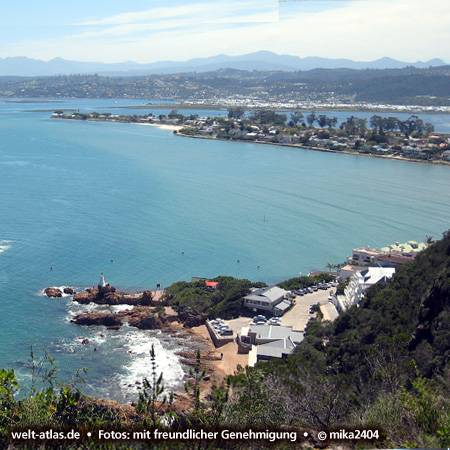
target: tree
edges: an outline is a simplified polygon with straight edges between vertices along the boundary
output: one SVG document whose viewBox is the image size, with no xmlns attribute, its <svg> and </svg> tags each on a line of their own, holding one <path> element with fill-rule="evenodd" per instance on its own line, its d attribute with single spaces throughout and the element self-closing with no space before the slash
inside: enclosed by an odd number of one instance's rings
<svg viewBox="0 0 450 450">
<path fill-rule="evenodd" d="M 169 120 L 170 119 L 174 119 L 181 120 L 184 118 L 183 114 L 180 114 L 176 109 L 172 109 L 168 115 Z"/>
<path fill-rule="evenodd" d="M 228 109 L 228 118 L 231 119 L 241 119 L 245 114 L 245 109 L 241 107 L 233 107 Z"/>
<path fill-rule="evenodd" d="M 358 118 L 354 116 L 350 116 L 341 124 L 340 128 L 345 131 L 349 135 L 358 135 L 362 136 L 366 134 L 367 128 L 367 120 Z"/>
<path fill-rule="evenodd" d="M 210 396 L 210 400 L 209 411 L 207 416 L 208 422 L 212 427 L 219 427 L 224 422 L 226 409 L 229 400 L 230 382 L 231 381 L 227 380 L 226 384 L 219 387 L 213 386 Z"/>
<path fill-rule="evenodd" d="M 196 419 L 199 419 L 202 405 L 201 400 L 201 393 L 200 384 L 203 379 L 205 375 L 205 371 L 201 367 L 201 357 L 200 352 L 201 351 L 197 350 L 196 355 L 196 362 L 194 368 L 190 369 L 189 373 L 191 380 L 187 381 L 185 385 L 185 390 L 193 399 L 193 414 Z"/>
<path fill-rule="evenodd" d="M 279 114 L 274 111 L 266 109 L 260 110 L 255 110 L 250 118 L 253 122 L 256 122 L 261 124 L 282 125 L 286 125 L 287 116 L 284 114 Z"/>
<path fill-rule="evenodd" d="M 14 371 L 10 370 L 0 369 L 0 435 L 3 430 L 3 428 L 11 424 L 11 414 L 13 409 L 16 404 L 15 395 L 19 387 L 17 381 Z"/>
<path fill-rule="evenodd" d="M 328 119 L 328 124 L 329 128 L 335 128 L 338 122 L 338 119 L 335 117 L 333 117 Z"/>
<path fill-rule="evenodd" d="M 308 124 L 309 127 L 312 127 L 315 122 L 316 122 L 317 118 L 315 113 L 313 112 L 306 116 L 306 120 Z"/>
<path fill-rule="evenodd" d="M 399 128 L 402 133 L 407 137 L 413 134 L 419 136 L 427 135 L 431 134 L 434 130 L 433 124 L 426 123 L 416 115 L 411 115 L 407 120 L 403 121 L 399 121 Z"/>
<path fill-rule="evenodd" d="M 159 421 L 158 412 L 160 406 L 166 403 L 167 399 L 164 393 L 165 389 L 163 379 L 163 373 L 157 374 L 156 354 L 152 343 L 150 352 L 151 368 L 151 372 L 150 379 L 144 377 L 143 384 L 143 388 L 139 395 L 137 407 L 138 412 L 144 413 L 150 420 L 150 425 L 154 427 L 158 425 Z"/>
<path fill-rule="evenodd" d="M 371 117 L 369 121 L 370 125 L 370 127 L 380 134 L 382 134 L 384 130 L 384 118 L 378 115 L 375 115 Z"/>
<path fill-rule="evenodd" d="M 257 426 L 263 428 L 276 426 L 283 422 L 281 407 L 272 397 L 274 392 L 271 387 L 264 382 L 265 375 L 262 370 L 256 368 L 248 367 L 243 368 L 239 366 L 236 374 L 232 381 L 233 391 L 235 394 L 231 400 L 229 408 L 227 412 L 227 419 L 236 426 L 245 427 Z"/>
<path fill-rule="evenodd" d="M 292 126 L 296 126 L 302 121 L 304 117 L 303 113 L 299 111 L 296 111 L 291 114 L 290 119 L 289 125 Z"/>
<path fill-rule="evenodd" d="M 318 122 L 319 127 L 324 128 L 328 123 L 328 117 L 325 115 L 319 115 L 317 120 Z"/>
</svg>

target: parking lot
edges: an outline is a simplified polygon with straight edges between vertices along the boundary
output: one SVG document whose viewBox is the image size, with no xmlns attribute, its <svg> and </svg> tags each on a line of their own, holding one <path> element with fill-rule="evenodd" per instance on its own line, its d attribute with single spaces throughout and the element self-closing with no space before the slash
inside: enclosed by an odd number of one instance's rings
<svg viewBox="0 0 450 450">
<path fill-rule="evenodd" d="M 309 311 L 311 306 L 317 304 L 324 305 L 328 304 L 328 298 L 335 289 L 334 287 L 326 290 L 319 290 L 315 292 L 306 294 L 302 296 L 295 296 L 295 305 L 282 317 L 281 324 L 287 326 L 292 326 L 294 331 L 304 331 L 311 316 Z"/>
</svg>

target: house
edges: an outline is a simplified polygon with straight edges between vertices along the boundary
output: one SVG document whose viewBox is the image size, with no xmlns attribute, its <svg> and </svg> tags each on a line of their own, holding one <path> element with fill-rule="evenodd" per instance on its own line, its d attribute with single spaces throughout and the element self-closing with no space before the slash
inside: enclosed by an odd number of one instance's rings
<svg viewBox="0 0 450 450">
<path fill-rule="evenodd" d="M 339 269 L 337 277 L 338 282 L 343 281 L 349 278 L 358 271 L 363 270 L 363 266 L 359 266 L 352 264 L 347 264 Z"/>
<path fill-rule="evenodd" d="M 216 281 L 206 280 L 204 282 L 206 287 L 212 289 L 212 290 L 216 290 L 218 288 L 219 284 L 220 283 Z"/>
<path fill-rule="evenodd" d="M 278 316 L 283 315 L 286 311 L 292 307 L 292 302 L 288 297 L 289 292 L 277 286 L 273 286 L 268 288 L 257 288 L 252 290 L 250 294 L 246 295 L 243 299 L 243 306 L 244 306 L 255 311 L 267 312 L 273 315 Z"/>
<path fill-rule="evenodd" d="M 370 287 L 378 283 L 384 283 L 394 275 L 396 269 L 391 267 L 369 267 L 355 273 L 350 278 L 349 285 L 345 288 L 344 295 L 338 295 L 334 297 L 332 301 L 339 313 L 342 313 L 350 307 L 354 305 L 358 305 L 363 298 L 366 290 Z"/>
<path fill-rule="evenodd" d="M 297 345 L 303 341 L 305 335 L 301 332 L 293 331 L 292 327 L 269 325 L 257 325 L 253 324 L 242 328 L 238 338 L 239 345 L 242 351 L 248 350 L 249 356 L 249 366 L 253 366 L 257 361 L 268 360 L 274 358 L 286 358 L 289 354 L 293 352 Z"/>
<path fill-rule="evenodd" d="M 408 241 L 404 243 L 399 243 L 397 242 L 388 246 L 378 249 L 368 247 L 356 248 L 352 250 L 352 256 L 347 259 L 349 264 L 361 266 L 378 265 L 385 267 L 396 267 L 404 263 L 412 261 L 415 257 L 417 253 L 427 248 L 427 244 L 414 241 Z"/>
<path fill-rule="evenodd" d="M 370 265 L 375 259 L 377 257 L 383 253 L 379 250 L 374 248 L 366 247 L 359 248 L 355 248 L 352 252 L 352 256 L 348 258 L 348 263 L 355 265 Z"/>
<path fill-rule="evenodd" d="M 256 346 L 253 346 L 251 351 L 249 352 L 249 356 L 248 365 L 252 367 L 259 361 L 266 361 L 275 358 L 284 359 L 293 352 L 296 346 L 291 340 L 287 339 L 283 339 Z"/>
</svg>

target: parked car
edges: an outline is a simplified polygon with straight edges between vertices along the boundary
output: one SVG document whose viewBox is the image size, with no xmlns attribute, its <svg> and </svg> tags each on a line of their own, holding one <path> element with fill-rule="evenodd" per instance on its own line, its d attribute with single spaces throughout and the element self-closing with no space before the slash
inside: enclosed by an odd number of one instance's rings
<svg viewBox="0 0 450 450">
<path fill-rule="evenodd" d="M 223 329 L 219 331 L 219 334 L 224 336 L 233 335 L 233 330 L 228 328 L 229 329 Z"/>
<path fill-rule="evenodd" d="M 266 321 L 267 320 L 265 316 L 263 315 L 257 315 L 253 317 L 254 322 L 256 320 L 262 320 Z"/>
</svg>

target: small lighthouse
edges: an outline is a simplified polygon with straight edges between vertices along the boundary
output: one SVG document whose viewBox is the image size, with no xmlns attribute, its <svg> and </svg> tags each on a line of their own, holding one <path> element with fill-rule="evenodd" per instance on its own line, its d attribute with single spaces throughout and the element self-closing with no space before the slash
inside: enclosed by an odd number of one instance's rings
<svg viewBox="0 0 450 450">
<path fill-rule="evenodd" d="M 100 277 L 98 285 L 99 290 L 101 290 L 101 289 L 106 287 L 107 284 L 103 273 L 102 274 L 101 272 Z"/>
</svg>

